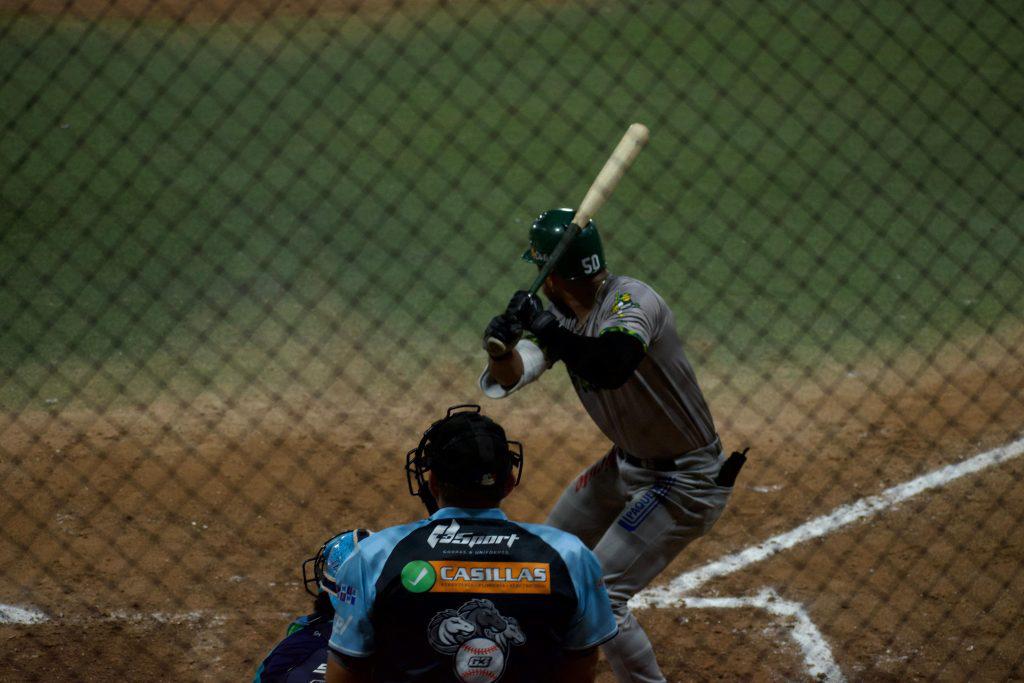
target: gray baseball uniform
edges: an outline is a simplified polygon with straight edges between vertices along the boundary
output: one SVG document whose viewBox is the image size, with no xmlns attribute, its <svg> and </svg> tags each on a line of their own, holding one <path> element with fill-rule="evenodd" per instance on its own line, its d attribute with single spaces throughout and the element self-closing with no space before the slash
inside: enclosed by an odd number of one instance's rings
<svg viewBox="0 0 1024 683">
<path fill-rule="evenodd" d="M 576 535 L 592 548 L 600 561 L 620 631 L 618 636 L 602 647 L 619 681 L 664 682 L 649 640 L 627 607 L 627 600 L 648 585 L 690 542 L 709 531 L 723 511 L 732 488 L 717 485 L 714 480 L 724 460 L 712 418 L 675 328 L 675 318 L 663 299 L 648 285 L 629 276 L 609 275 L 597 296 L 593 309 L 585 320 L 578 321 L 551 307 L 562 326 L 577 334 L 593 337 L 612 330 L 628 333 L 643 343 L 647 354 L 626 384 L 614 389 L 600 389 L 569 373 L 575 389 L 589 415 L 614 445 L 606 455 L 574 478 L 548 516 L 547 523 Z M 503 390 L 485 370 L 480 379 L 480 387 L 492 398 L 505 397 L 535 379 L 550 366 L 532 341 L 523 340 L 516 346 L 524 361 L 525 375 L 515 387 Z"/>
</svg>

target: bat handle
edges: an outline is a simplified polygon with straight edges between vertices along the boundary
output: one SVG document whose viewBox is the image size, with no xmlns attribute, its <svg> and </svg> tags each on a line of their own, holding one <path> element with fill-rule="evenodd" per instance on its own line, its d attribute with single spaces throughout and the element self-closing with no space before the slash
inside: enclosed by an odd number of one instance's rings
<svg viewBox="0 0 1024 683">
<path fill-rule="evenodd" d="M 583 229 L 574 222 L 566 226 L 565 233 L 542 267 L 527 291 L 532 295 L 536 295 L 547 277 L 553 270 L 575 237 Z M 511 350 L 500 340 L 494 337 L 489 337 L 485 343 L 486 350 L 493 357 L 503 355 Z M 589 222 L 589 217 L 584 216 Z"/>
<path fill-rule="evenodd" d="M 486 350 L 491 357 L 502 356 L 510 350 L 503 342 L 495 337 L 490 337 L 485 341 Z"/>
</svg>

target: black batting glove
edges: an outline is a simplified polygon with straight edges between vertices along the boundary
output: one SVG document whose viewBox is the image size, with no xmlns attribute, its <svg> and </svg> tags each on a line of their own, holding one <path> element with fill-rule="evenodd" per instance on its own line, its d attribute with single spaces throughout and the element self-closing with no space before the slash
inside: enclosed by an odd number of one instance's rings
<svg viewBox="0 0 1024 683">
<path fill-rule="evenodd" d="M 558 332 L 561 328 L 555 315 L 551 311 L 543 310 L 532 319 L 529 331 L 534 334 L 539 342 L 546 347 L 551 347 L 555 341 Z"/>
<path fill-rule="evenodd" d="M 515 293 L 510 300 L 505 314 L 513 316 L 521 324 L 523 328 L 531 329 L 534 319 L 544 311 L 543 305 L 540 299 L 536 295 L 524 290 L 520 290 Z"/>
<path fill-rule="evenodd" d="M 515 317 L 506 312 L 491 319 L 483 335 L 483 346 L 493 358 L 499 358 L 509 354 L 521 338 L 523 333 L 523 327 Z M 488 345 L 488 339 L 496 339 L 504 345 L 505 351 L 495 355 Z"/>
</svg>

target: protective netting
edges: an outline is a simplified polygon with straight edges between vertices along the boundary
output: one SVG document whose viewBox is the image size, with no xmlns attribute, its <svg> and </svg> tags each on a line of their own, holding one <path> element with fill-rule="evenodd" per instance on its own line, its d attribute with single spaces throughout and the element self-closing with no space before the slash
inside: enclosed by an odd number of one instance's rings
<svg viewBox="0 0 1024 683">
<path fill-rule="evenodd" d="M 378 528 L 423 516 L 402 479 L 404 454 L 448 404 L 477 401 L 527 447 L 524 483 L 506 506 L 512 517 L 541 522 L 567 481 L 608 448 L 559 369 L 506 401 L 487 401 L 477 388 L 483 327 L 536 272 L 520 260 L 528 226 L 540 210 L 576 204 L 630 121 L 648 124 L 652 140 L 597 218 L 611 270 L 649 281 L 670 305 L 727 449 L 753 446 L 725 516 L 655 582 L 666 588 L 639 614 L 669 679 L 1002 680 L 1024 677 L 1024 457 L 1024 110 L 1024 29 L 1016 2 L 498 1 L 348 1 L 9 0 L 0 4 L 0 311 L 0 521 L 0 679 L 247 679 L 290 619 L 307 609 L 298 566 L 333 532 L 354 526 Z"/>
</svg>

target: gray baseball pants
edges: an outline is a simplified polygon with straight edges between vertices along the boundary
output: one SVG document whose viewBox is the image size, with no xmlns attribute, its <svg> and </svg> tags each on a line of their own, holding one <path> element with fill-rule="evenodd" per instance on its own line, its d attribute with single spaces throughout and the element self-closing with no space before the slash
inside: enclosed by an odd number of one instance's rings
<svg viewBox="0 0 1024 683">
<path fill-rule="evenodd" d="M 622 460 L 618 446 L 578 476 L 567 487 L 547 518 L 546 523 L 574 534 L 593 550 L 602 566 L 612 608 L 619 626 L 619 634 L 601 647 L 619 682 L 658 683 L 665 682 L 649 639 L 627 606 L 627 601 L 646 586 L 691 542 L 708 532 L 722 514 L 732 489 L 716 485 L 713 481 L 725 459 L 717 439 L 712 445 L 684 455 L 677 471 L 656 471 L 642 468 Z"/>
</svg>

